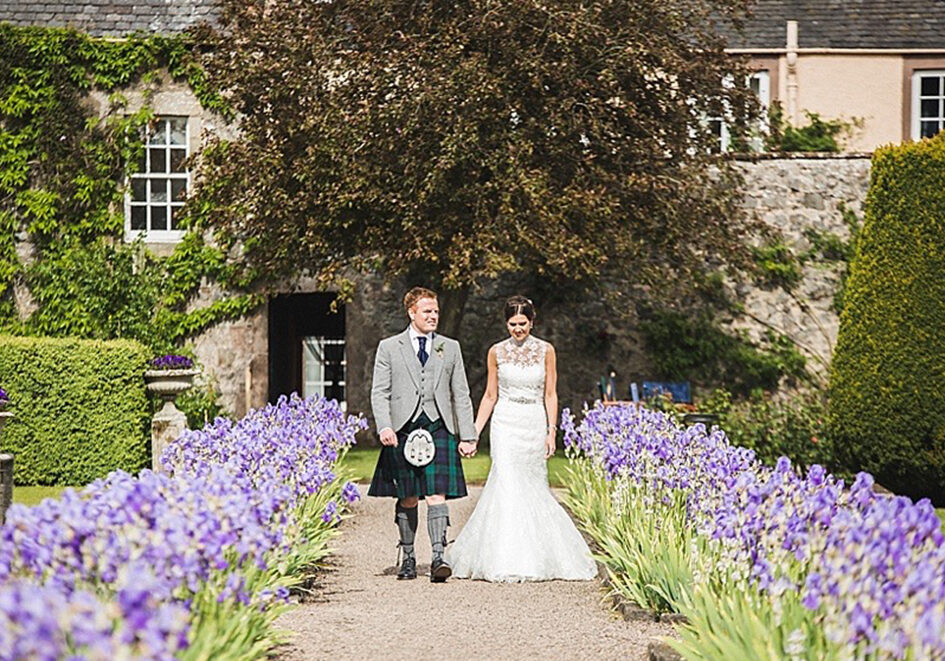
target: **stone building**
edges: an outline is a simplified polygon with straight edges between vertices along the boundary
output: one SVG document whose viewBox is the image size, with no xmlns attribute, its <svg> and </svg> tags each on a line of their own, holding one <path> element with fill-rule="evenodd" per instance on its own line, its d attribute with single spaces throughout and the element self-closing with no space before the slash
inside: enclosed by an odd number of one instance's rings
<svg viewBox="0 0 945 661">
<path fill-rule="evenodd" d="M 732 53 L 749 54 L 757 71 L 752 82 L 764 103 L 783 101 L 790 121 L 801 121 L 804 109 L 830 117 L 863 117 L 865 126 L 848 153 L 828 155 L 748 155 L 739 162 L 746 179 L 744 203 L 748 211 L 781 230 L 790 249 L 801 253 L 809 246 L 809 228 L 846 237 L 842 209 L 861 214 L 869 179 L 869 151 L 877 145 L 927 135 L 940 129 L 945 121 L 945 22 L 945 4 L 886 0 L 828 3 L 761 0 L 742 34 L 732 36 Z M 407 325 L 400 303 L 403 290 L 366 277 L 359 284 L 353 302 L 331 313 L 332 292 L 321 292 L 306 280 L 295 284 L 241 320 L 220 323 L 191 340 L 198 358 L 218 382 L 226 408 L 238 415 L 288 392 L 322 393 L 345 401 L 349 411 L 368 411 L 374 349 L 379 339 Z M 144 169 L 134 176 L 126 204 L 126 235 L 130 239 L 143 234 L 151 251 L 167 255 L 184 233 L 174 226 L 174 217 L 192 180 L 181 162 L 200 148 L 203 133 L 232 130 L 202 108 L 188 88 L 164 80 L 148 101 L 161 119 L 151 137 Z M 625 396 L 629 382 L 654 376 L 639 334 L 595 301 L 565 301 L 546 295 L 536 332 L 556 344 L 559 354 L 559 392 L 563 406 L 579 407 L 597 396 L 597 380 L 611 364 L 620 374 L 619 395 Z M 806 264 L 801 282 L 793 292 L 750 288 L 740 290 L 748 314 L 728 322 L 757 339 L 769 328 L 794 340 L 816 373 L 825 373 L 839 324 L 831 303 L 840 276 L 837 266 Z M 84 0 L 80 3 L 0 0 L 0 20 L 22 25 L 71 26 L 95 36 L 119 38 L 133 31 L 176 32 L 213 16 L 212 3 L 202 0 Z M 510 282 L 476 293 L 468 304 L 462 339 L 474 400 L 483 391 L 486 348 L 504 336 L 500 302 L 518 286 Z M 192 305 L 202 305 L 223 294 L 208 283 Z M 139 90 L 128 93 L 130 109 L 144 101 Z M 725 127 L 719 123 L 724 148 Z M 103 107 L 106 99 L 92 97 Z"/>
<path fill-rule="evenodd" d="M 778 100 L 784 110 L 786 120 L 797 127 L 805 122 L 805 112 L 815 112 L 825 119 L 855 120 L 859 125 L 846 145 L 850 151 L 871 151 L 880 145 L 929 137 L 941 130 L 945 121 L 945 5 L 915 0 L 848 0 L 844 2 L 825 2 L 818 0 L 757 0 L 743 32 L 728 34 L 729 52 L 749 57 L 754 73 L 752 84 L 765 104 Z"/>
</svg>

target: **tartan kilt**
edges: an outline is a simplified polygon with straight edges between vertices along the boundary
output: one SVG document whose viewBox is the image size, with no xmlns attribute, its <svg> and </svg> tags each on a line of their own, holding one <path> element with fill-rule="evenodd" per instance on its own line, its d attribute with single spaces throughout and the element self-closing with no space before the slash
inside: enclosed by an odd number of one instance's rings
<svg viewBox="0 0 945 661">
<path fill-rule="evenodd" d="M 420 417 L 397 432 L 398 447 L 383 446 L 381 450 L 369 490 L 368 496 L 404 498 L 416 496 L 423 500 L 427 495 L 444 494 L 447 499 L 465 497 L 467 490 L 456 438 L 448 432 L 441 419 L 431 422 L 425 414 L 421 413 Z M 403 450 L 408 433 L 421 427 L 429 431 L 434 440 L 435 454 L 431 463 L 423 467 L 416 467 L 406 461 Z"/>
</svg>

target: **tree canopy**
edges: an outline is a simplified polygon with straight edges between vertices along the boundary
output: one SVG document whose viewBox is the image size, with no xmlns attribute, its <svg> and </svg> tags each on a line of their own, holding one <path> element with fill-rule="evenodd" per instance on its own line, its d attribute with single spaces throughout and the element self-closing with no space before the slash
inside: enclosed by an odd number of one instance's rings
<svg viewBox="0 0 945 661">
<path fill-rule="evenodd" d="M 669 286 L 690 280 L 707 263 L 732 263 L 740 258 L 745 225 L 736 221 L 736 187 L 731 170 L 711 152 L 717 140 L 705 119 L 729 113 L 744 118 L 752 114 L 751 92 L 744 86 L 722 84 L 747 73 L 724 49 L 718 25 L 739 21 L 749 0 L 322 0 L 224 0 L 221 20 L 198 36 L 210 82 L 223 91 L 238 118 L 238 137 L 213 141 L 204 153 L 195 207 L 213 210 L 213 226 L 242 247 L 241 259 L 256 275 L 278 279 L 306 272 L 331 283 L 361 268 L 388 276 L 422 275 L 426 284 L 456 291 L 503 273 L 528 270 L 546 278 L 589 285 L 629 278 L 638 286 Z"/>
</svg>

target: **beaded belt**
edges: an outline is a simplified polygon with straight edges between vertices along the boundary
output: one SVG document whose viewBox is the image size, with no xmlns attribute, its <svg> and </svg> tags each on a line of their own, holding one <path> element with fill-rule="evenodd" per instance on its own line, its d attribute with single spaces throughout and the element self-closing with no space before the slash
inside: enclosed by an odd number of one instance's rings
<svg viewBox="0 0 945 661">
<path fill-rule="evenodd" d="M 504 399 L 511 402 L 521 404 L 536 404 L 541 401 L 538 399 L 532 399 L 520 397 L 506 397 L 502 399 Z"/>
</svg>

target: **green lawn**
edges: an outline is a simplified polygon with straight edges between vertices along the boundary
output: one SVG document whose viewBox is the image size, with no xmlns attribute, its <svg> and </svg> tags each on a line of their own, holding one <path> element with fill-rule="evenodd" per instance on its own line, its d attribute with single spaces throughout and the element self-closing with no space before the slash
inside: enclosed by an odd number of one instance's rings
<svg viewBox="0 0 945 661">
<path fill-rule="evenodd" d="M 45 498 L 57 498 L 65 487 L 51 486 L 14 486 L 13 502 L 30 506 L 38 504 Z"/>
<path fill-rule="evenodd" d="M 370 482 L 379 452 L 379 448 L 354 448 L 347 453 L 343 465 L 351 474 L 354 481 L 366 484 Z M 14 486 L 13 502 L 32 506 L 38 504 L 45 498 L 57 498 L 65 487 L 36 486 Z M 468 484 L 481 485 L 485 482 L 490 466 L 490 460 L 487 454 L 481 453 L 474 458 L 463 460 L 464 473 Z M 563 487 L 564 470 L 568 462 L 561 451 L 549 461 L 549 481 L 552 487 Z"/>
<path fill-rule="evenodd" d="M 354 448 L 348 452 L 343 464 L 353 475 L 353 480 L 362 483 L 369 483 L 373 474 L 380 448 Z M 462 459 L 465 478 L 468 484 L 479 485 L 484 483 L 488 474 L 491 462 L 487 454 L 479 453 L 473 459 Z M 549 460 L 549 482 L 552 487 L 563 487 L 564 472 L 567 462 L 562 451 Z"/>
</svg>

